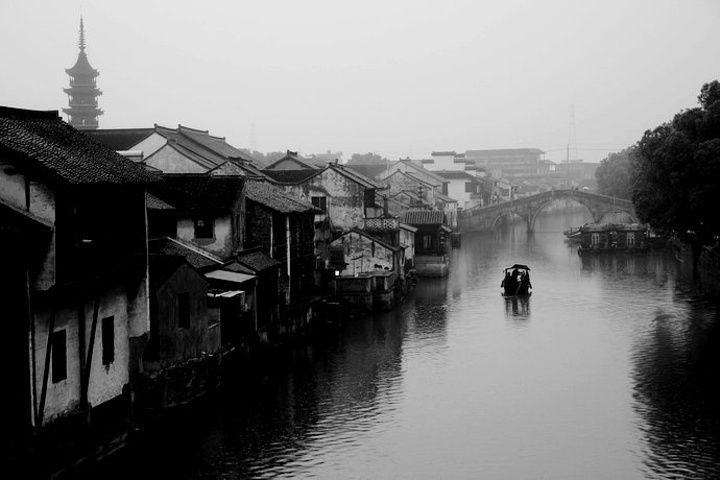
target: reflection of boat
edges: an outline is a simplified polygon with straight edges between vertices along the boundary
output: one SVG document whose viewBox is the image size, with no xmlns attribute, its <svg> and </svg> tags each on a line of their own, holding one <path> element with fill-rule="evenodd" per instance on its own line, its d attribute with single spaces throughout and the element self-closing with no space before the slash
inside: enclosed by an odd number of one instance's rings
<svg viewBox="0 0 720 480">
<path fill-rule="evenodd" d="M 532 287 L 529 276 L 530 267 L 520 264 L 515 264 L 503 270 L 504 277 L 501 283 L 501 288 L 503 288 L 503 294 L 507 296 L 516 295 L 528 295 L 532 293 Z"/>
<path fill-rule="evenodd" d="M 506 314 L 511 317 L 520 318 L 527 318 L 530 314 L 530 295 L 514 295 L 505 297 L 506 307 Z"/>
</svg>

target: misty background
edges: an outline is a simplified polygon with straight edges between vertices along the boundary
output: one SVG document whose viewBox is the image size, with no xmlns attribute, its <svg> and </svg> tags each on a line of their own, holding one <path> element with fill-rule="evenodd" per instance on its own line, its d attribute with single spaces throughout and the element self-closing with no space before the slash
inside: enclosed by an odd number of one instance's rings
<svg viewBox="0 0 720 480">
<path fill-rule="evenodd" d="M 119 2 L 100 1 L 4 0 L 0 1 L 0 105 L 43 110 L 60 110 L 68 105 L 66 72 L 77 61 L 80 16 L 84 17 L 86 50 L 91 65 L 100 72 L 100 129 L 184 125 L 224 137 L 234 146 L 268 152 L 290 149 L 305 154 L 341 151 L 346 161 L 354 153 L 374 152 L 392 159 L 428 157 L 432 151 L 523 147 L 544 149 L 547 160 L 565 161 L 569 145 L 571 158 L 593 163 L 638 141 L 646 130 L 668 121 L 682 109 L 695 107 L 701 85 L 720 77 L 720 0 L 590 0 L 496 1 L 366 0 L 359 2 L 315 0 L 238 1 L 126 0 Z"/>
</svg>

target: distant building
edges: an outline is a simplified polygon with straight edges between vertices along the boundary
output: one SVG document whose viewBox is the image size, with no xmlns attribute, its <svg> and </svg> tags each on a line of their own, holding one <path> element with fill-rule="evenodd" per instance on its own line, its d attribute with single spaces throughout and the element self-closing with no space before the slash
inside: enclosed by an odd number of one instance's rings
<svg viewBox="0 0 720 480">
<path fill-rule="evenodd" d="M 85 50 L 84 23 L 81 16 L 80 23 L 79 53 L 75 65 L 66 71 L 70 78 L 70 88 L 63 89 L 69 98 L 69 108 L 64 108 L 63 112 L 68 115 L 68 124 L 80 130 L 98 129 L 98 117 L 104 113 L 98 106 L 97 97 L 103 93 L 96 87 L 96 77 L 100 74 L 89 63 Z"/>
<path fill-rule="evenodd" d="M 464 157 L 468 163 L 473 164 L 477 167 L 483 167 L 489 172 L 497 177 L 519 177 L 537 175 L 540 170 L 540 163 L 545 152 L 541 150 L 533 148 L 520 148 L 516 149 L 467 150 Z"/>
</svg>

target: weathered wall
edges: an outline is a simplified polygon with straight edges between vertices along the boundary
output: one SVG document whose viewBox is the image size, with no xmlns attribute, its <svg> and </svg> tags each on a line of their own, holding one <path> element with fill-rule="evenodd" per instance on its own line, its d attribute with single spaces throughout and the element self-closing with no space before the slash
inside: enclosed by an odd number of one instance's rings
<svg viewBox="0 0 720 480">
<path fill-rule="evenodd" d="M 385 269 L 386 267 L 391 270 L 395 268 L 395 261 L 394 252 L 388 249 L 367 237 L 354 232 L 351 232 L 332 242 L 332 246 L 343 246 L 345 262 L 349 265 L 339 274 L 342 276 L 348 275 L 353 276 L 357 274 L 370 273 Z"/>
<path fill-rule="evenodd" d="M 89 406 L 95 406 L 121 395 L 123 386 L 129 382 L 128 364 L 129 358 L 128 325 L 126 295 L 121 286 L 101 291 L 100 297 L 88 393 Z M 54 331 L 66 330 L 67 378 L 57 383 L 52 383 L 52 360 L 50 366 L 44 418 L 46 422 L 63 415 L 75 411 L 79 405 L 81 397 L 80 336 L 78 313 L 78 306 L 67 302 L 56 306 L 57 310 Z M 35 388 L 32 392 L 35 402 L 39 406 L 42 391 L 46 349 L 48 340 L 51 304 L 35 302 L 35 319 L 34 346 L 32 362 L 35 368 Z M 102 364 L 102 318 L 114 316 L 114 361 L 108 365 Z M 81 302 L 85 317 L 85 352 L 90 348 L 95 298 L 85 297 Z"/>
<path fill-rule="evenodd" d="M 297 186 L 285 186 L 286 191 L 309 202 L 313 196 L 327 196 L 327 211 L 335 226 L 345 231 L 355 227 L 361 228 L 365 216 L 364 207 L 364 188 L 355 182 L 329 168 L 321 174 L 314 177 L 304 184 Z"/>
<path fill-rule="evenodd" d="M 208 330 L 207 297 L 208 285 L 204 278 L 188 265 L 182 264 L 155 293 L 157 309 L 153 314 L 153 322 L 156 322 L 159 335 L 156 342 L 158 356 L 161 366 L 166 367 L 191 358 L 199 357 L 202 351 L 208 351 Z M 180 328 L 178 324 L 178 300 L 177 295 L 182 292 L 189 292 L 190 316 L 190 328 Z"/>
<path fill-rule="evenodd" d="M 216 217 L 214 221 L 214 239 L 195 239 L 194 219 L 189 217 L 179 218 L 177 224 L 177 238 L 200 246 L 211 253 L 224 259 L 233 254 L 233 231 L 230 215 L 225 215 L 220 217 Z"/>
</svg>

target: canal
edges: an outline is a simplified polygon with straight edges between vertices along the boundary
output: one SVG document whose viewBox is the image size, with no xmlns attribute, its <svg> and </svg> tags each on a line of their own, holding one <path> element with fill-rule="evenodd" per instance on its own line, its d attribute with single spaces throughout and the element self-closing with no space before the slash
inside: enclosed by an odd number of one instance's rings
<svg viewBox="0 0 720 480">
<path fill-rule="evenodd" d="M 702 286 L 693 281 L 689 269 L 668 251 L 628 256 L 578 257 L 575 246 L 565 242 L 562 229 L 588 221 L 582 213 L 544 215 L 537 221 L 535 234 L 528 236 L 522 223 L 492 234 L 463 236 L 462 248 L 454 251 L 450 277 L 443 279 L 422 279 L 405 303 L 390 313 L 344 323 L 341 328 L 255 363 L 235 379 L 222 396 L 211 398 L 145 440 L 104 472 L 102 477 L 170 479 L 251 478 L 409 479 L 468 478 L 501 479 L 720 479 L 720 327 L 717 304 L 706 299 Z M 504 299 L 500 294 L 501 268 L 516 262 L 530 265 L 534 292 L 528 300 Z"/>
</svg>

